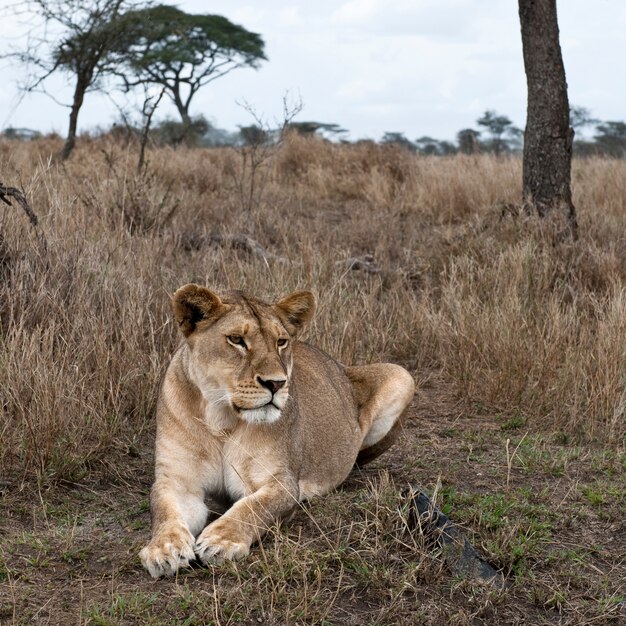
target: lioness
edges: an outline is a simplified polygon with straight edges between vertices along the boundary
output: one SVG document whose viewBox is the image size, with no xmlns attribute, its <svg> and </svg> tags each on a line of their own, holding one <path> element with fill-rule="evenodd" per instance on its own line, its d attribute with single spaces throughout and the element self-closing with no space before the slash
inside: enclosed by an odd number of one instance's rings
<svg viewBox="0 0 626 626">
<path fill-rule="evenodd" d="M 379 364 L 345 368 L 323 352 L 297 339 L 316 307 L 312 293 L 298 291 L 271 305 L 237 291 L 220 296 L 203 287 L 189 283 L 176 291 L 172 299 L 174 315 L 185 337 L 165 373 L 157 408 L 155 479 L 151 494 L 152 539 L 139 556 L 152 577 L 172 575 L 198 557 L 203 563 L 243 557 L 274 520 L 287 517 L 301 500 L 333 490 L 346 478 L 353 466 L 375 458 L 391 444 L 401 416 L 414 395 L 414 382 L 409 372 L 394 364 Z M 209 510 L 204 500 L 208 495 L 212 500 L 234 502 L 223 515 L 205 527 Z"/>
</svg>

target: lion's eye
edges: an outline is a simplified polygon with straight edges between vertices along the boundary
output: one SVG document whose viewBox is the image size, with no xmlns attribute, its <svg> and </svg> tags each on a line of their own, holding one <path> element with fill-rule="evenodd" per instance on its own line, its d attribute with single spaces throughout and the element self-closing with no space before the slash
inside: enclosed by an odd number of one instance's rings
<svg viewBox="0 0 626 626">
<path fill-rule="evenodd" d="M 228 342 L 236 346 L 240 346 L 247 349 L 247 346 L 243 337 L 239 335 L 229 335 L 231 336 L 227 336 L 227 338 Z"/>
<path fill-rule="evenodd" d="M 277 340 L 277 346 L 280 348 L 284 347 L 288 344 L 288 340 L 284 338 L 281 338 Z"/>
</svg>

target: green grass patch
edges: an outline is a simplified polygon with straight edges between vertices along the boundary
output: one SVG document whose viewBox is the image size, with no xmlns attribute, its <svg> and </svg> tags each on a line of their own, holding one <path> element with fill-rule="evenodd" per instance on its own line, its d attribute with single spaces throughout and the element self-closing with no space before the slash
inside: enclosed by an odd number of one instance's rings
<svg viewBox="0 0 626 626">
<path fill-rule="evenodd" d="M 452 519 L 467 526 L 470 534 L 474 534 L 474 542 L 482 545 L 504 571 L 518 576 L 527 572 L 531 564 L 541 553 L 546 543 L 551 540 L 555 513 L 533 493 L 529 489 L 523 488 L 504 493 L 476 494 L 460 493 L 450 489 L 441 490 L 444 502 L 443 509 Z"/>
<path fill-rule="evenodd" d="M 159 593 L 132 592 L 127 594 L 114 593 L 108 603 L 99 603 L 88 605 L 83 612 L 83 618 L 96 626 L 116 626 L 134 620 L 139 620 L 145 624 L 157 624 L 152 620 L 153 616 L 151 609 L 152 605 L 157 601 Z"/>
</svg>

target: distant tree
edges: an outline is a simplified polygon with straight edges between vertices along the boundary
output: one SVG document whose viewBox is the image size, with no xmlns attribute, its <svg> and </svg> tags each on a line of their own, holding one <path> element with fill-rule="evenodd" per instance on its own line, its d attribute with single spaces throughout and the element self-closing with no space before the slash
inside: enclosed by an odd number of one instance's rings
<svg viewBox="0 0 626 626">
<path fill-rule="evenodd" d="M 514 126 L 512 122 L 508 117 L 498 114 L 492 110 L 487 110 L 477 121 L 478 125 L 485 127 L 491 136 L 491 141 L 487 146 L 497 155 L 509 150 L 510 146 L 504 138 L 505 136 L 509 138 L 513 139 L 522 134 L 522 131 Z"/>
<path fill-rule="evenodd" d="M 460 130 L 457 134 L 457 141 L 460 152 L 464 154 L 476 154 L 480 152 L 480 131 L 468 128 Z"/>
<path fill-rule="evenodd" d="M 201 145 L 208 147 L 229 146 L 236 146 L 240 144 L 241 140 L 241 136 L 239 132 L 234 132 L 219 128 L 211 124 L 208 130 L 201 139 Z"/>
<path fill-rule="evenodd" d="M 203 144 L 203 138 L 213 130 L 211 125 L 203 115 L 192 117 L 186 125 L 176 119 L 168 118 L 156 124 L 149 134 L 155 142 L 162 145 L 176 146 L 184 142 L 186 145 L 195 146 Z"/>
<path fill-rule="evenodd" d="M 190 105 L 195 95 L 202 87 L 238 68 L 245 67 L 258 68 L 260 62 L 266 59 L 263 40 L 260 35 L 253 33 L 221 16 L 204 14 L 188 14 L 173 6 L 158 5 L 124 13 L 125 29 L 134 33 L 133 42 L 122 55 L 128 70 L 120 74 L 128 90 L 139 84 L 154 84 L 162 86 L 176 107 L 185 128 L 191 127 Z"/>
<path fill-rule="evenodd" d="M 347 133 L 347 130 L 343 128 L 338 124 L 334 123 L 325 123 L 314 121 L 304 121 L 302 122 L 291 122 L 288 126 L 287 130 L 292 130 L 302 135 L 315 135 L 313 134 L 328 135 L 334 137 Z"/>
<path fill-rule="evenodd" d="M 268 131 L 258 124 L 254 124 L 247 126 L 240 126 L 240 135 L 245 145 L 250 146 L 261 145 L 268 141 L 269 135 Z"/>
<path fill-rule="evenodd" d="M 179 145 L 184 141 L 185 145 L 192 147 L 204 147 L 235 146 L 241 144 L 241 134 L 237 131 L 233 132 L 217 127 L 203 116 L 192 116 L 191 125 L 185 132 L 183 123 L 177 119 L 168 117 L 155 124 L 150 131 L 150 138 L 155 144 L 175 146 Z"/>
<path fill-rule="evenodd" d="M 431 137 L 427 136 L 423 136 L 415 140 L 414 144 L 417 148 L 418 152 L 423 155 L 435 155 L 439 154 L 438 148 L 439 146 L 439 141 Z"/>
<path fill-rule="evenodd" d="M 600 121 L 592 117 L 589 109 L 579 106 L 570 106 L 570 111 L 569 115 L 570 125 L 574 132 L 573 151 L 573 155 L 585 157 L 595 155 L 599 153 L 599 149 L 597 145 L 594 141 L 587 139 L 582 136 L 582 132 L 584 128 L 600 124 Z"/>
<path fill-rule="evenodd" d="M 456 146 L 452 142 L 443 140 L 444 141 L 439 141 L 438 148 L 438 153 L 442 156 L 446 156 L 456 154 L 458 151 Z"/>
<path fill-rule="evenodd" d="M 0 133 L 1 137 L 8 140 L 32 140 L 41 137 L 41 133 L 39 131 L 27 128 L 20 128 L 8 127 Z"/>
<path fill-rule="evenodd" d="M 569 114 L 569 122 L 575 133 L 579 131 L 579 129 L 590 126 L 594 126 L 600 123 L 600 121 L 592 117 L 589 109 L 579 106 L 571 106 Z"/>
<path fill-rule="evenodd" d="M 626 156 L 626 123 L 621 121 L 607 121 L 599 124 L 596 128 L 596 132 L 594 139 L 597 152 L 611 156 L 622 158 Z"/>
<path fill-rule="evenodd" d="M 27 8 L 44 21 L 43 35 L 32 32 L 26 49 L 9 55 L 30 67 L 35 67 L 35 75 L 23 87 L 27 92 L 42 88 L 47 78 L 58 71 L 66 72 L 73 77 L 74 89 L 70 110 L 68 134 L 61 155 L 63 161 L 69 157 L 74 147 L 79 113 L 87 92 L 103 88 L 103 78 L 111 75 L 117 64 L 114 52 L 126 46 L 128 33 L 121 25 L 119 17 L 126 6 L 126 0 L 30 0 L 25 3 Z M 60 35 L 53 35 L 58 26 L 61 30 Z"/>
<path fill-rule="evenodd" d="M 533 207 L 541 217 L 552 214 L 564 219 L 572 236 L 576 239 L 578 226 L 571 194 L 571 167 L 573 132 L 569 124 L 569 107 L 565 74 L 560 47 L 556 5 L 556 0 L 519 0 L 519 10 L 524 62 L 528 92 L 527 119 L 524 141 L 523 166 L 523 195 L 528 207 Z"/>
<path fill-rule="evenodd" d="M 428 136 L 424 136 L 415 140 L 415 145 L 419 153 L 423 155 L 430 155 L 443 156 L 457 153 L 457 147 L 449 141 L 441 141 Z"/>
<path fill-rule="evenodd" d="M 381 144 L 392 144 L 400 146 L 412 152 L 416 152 L 417 148 L 415 144 L 405 137 L 404 133 L 398 132 L 385 132 L 381 140 Z"/>
</svg>

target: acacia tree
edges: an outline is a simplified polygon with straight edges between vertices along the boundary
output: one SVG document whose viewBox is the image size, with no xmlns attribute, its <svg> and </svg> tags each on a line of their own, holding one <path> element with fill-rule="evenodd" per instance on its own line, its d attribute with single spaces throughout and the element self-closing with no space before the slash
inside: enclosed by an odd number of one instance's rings
<svg viewBox="0 0 626 626">
<path fill-rule="evenodd" d="M 597 126 L 601 121 L 591 116 L 591 112 L 586 107 L 571 105 L 569 114 L 570 124 L 576 134 L 579 130 L 589 126 Z"/>
<path fill-rule="evenodd" d="M 464 154 L 476 154 L 480 152 L 480 132 L 469 128 L 460 130 L 457 134 L 457 141 L 460 152 Z"/>
<path fill-rule="evenodd" d="M 185 128 L 190 128 L 192 121 L 189 110 L 193 98 L 200 88 L 235 69 L 246 66 L 256 69 L 261 61 L 266 59 L 264 52 L 264 43 L 260 35 L 251 32 L 221 16 L 188 14 L 173 6 L 159 5 L 129 12 L 124 15 L 125 31 L 133 32 L 132 43 L 122 55 L 128 71 L 120 74 L 128 90 L 139 84 L 155 84 L 161 86 L 177 108 Z"/>
<path fill-rule="evenodd" d="M 503 136 L 507 136 L 514 139 L 520 135 L 522 131 L 515 127 L 512 122 L 508 117 L 502 115 L 498 115 L 494 110 L 486 110 L 482 117 L 477 120 L 477 124 L 486 128 L 492 136 L 491 143 L 491 147 L 496 155 L 500 155 L 502 152 L 506 151 L 509 147 Z"/>
<path fill-rule="evenodd" d="M 598 151 L 602 154 L 623 158 L 626 156 L 626 123 L 619 121 L 606 121 L 598 124 L 596 128 L 596 133 L 594 136 L 595 144 Z"/>
<path fill-rule="evenodd" d="M 577 236 L 577 221 L 571 194 L 571 165 L 573 133 L 569 123 L 569 107 L 565 72 L 560 48 L 556 4 L 556 0 L 519 0 L 519 9 L 524 61 L 528 91 L 527 120 L 524 138 L 523 165 L 523 193 L 526 204 L 536 210 L 540 216 L 553 215 L 565 219 L 573 238 Z"/>
<path fill-rule="evenodd" d="M 300 122 L 291 122 L 286 130 L 293 131 L 301 135 L 306 136 L 337 137 L 348 132 L 338 124 L 334 123 L 327 123 L 316 121 L 304 121 Z"/>
<path fill-rule="evenodd" d="M 31 0 L 27 5 L 30 10 L 43 19 L 44 33 L 40 36 L 32 32 L 27 50 L 9 54 L 35 70 L 34 76 L 23 87 L 27 92 L 43 88 L 47 78 L 59 71 L 73 75 L 74 83 L 72 103 L 67 105 L 70 109 L 68 134 L 61 155 L 63 161 L 69 157 L 75 145 L 78 118 L 86 93 L 102 87 L 102 79 L 112 73 L 116 64 L 115 53 L 127 45 L 127 33 L 120 25 L 120 16 L 125 7 L 126 0 Z"/>
</svg>

